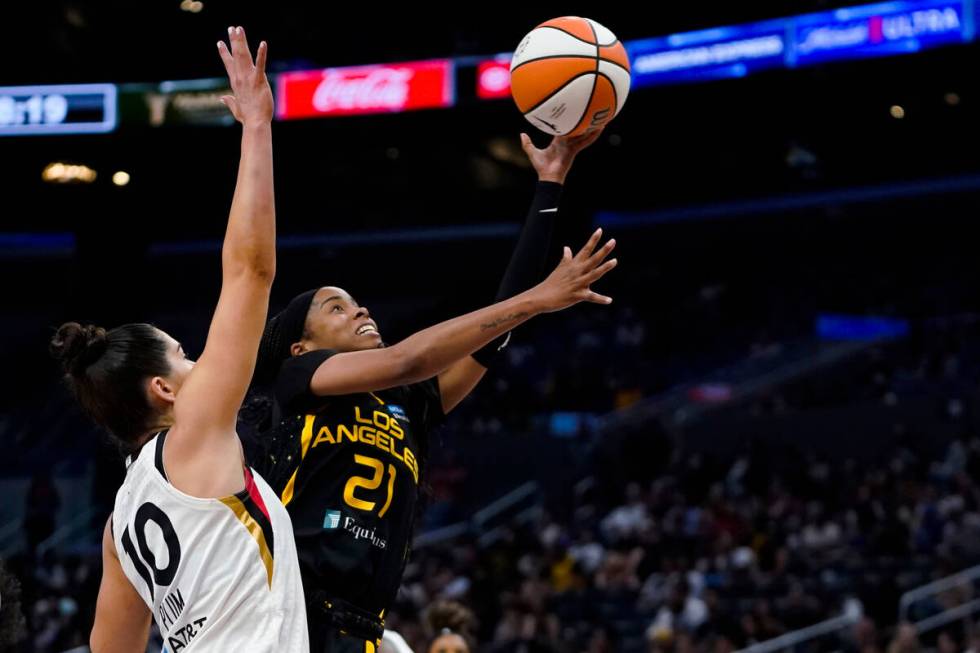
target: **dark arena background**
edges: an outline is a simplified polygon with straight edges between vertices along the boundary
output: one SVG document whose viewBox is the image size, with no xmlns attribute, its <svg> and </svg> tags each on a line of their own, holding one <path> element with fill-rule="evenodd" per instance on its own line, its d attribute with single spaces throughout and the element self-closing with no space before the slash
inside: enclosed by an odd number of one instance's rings
<svg viewBox="0 0 980 653">
<path fill-rule="evenodd" d="M 378 76 L 435 60 L 436 85 L 402 80 L 403 92 L 356 98 L 343 115 L 304 116 L 298 99 L 273 122 L 279 259 L 271 309 L 314 284 L 349 288 L 395 342 L 417 330 L 491 302 L 534 190 L 535 175 L 519 145 L 523 130 L 542 148 L 550 138 L 524 120 L 510 96 L 507 67 L 516 44 L 539 22 L 563 15 L 588 16 L 611 28 L 626 45 L 633 66 L 630 98 L 596 143 L 579 156 L 567 181 L 549 268 L 565 245 L 580 245 L 597 225 L 617 240 L 618 267 L 596 287 L 616 300 L 609 308 L 586 303 L 518 327 L 504 358 L 432 438 L 424 503 L 401 589 L 385 623 L 417 653 L 426 652 L 445 627 L 465 636 L 467 650 L 492 652 L 649 653 L 980 651 L 980 229 L 980 6 L 973 0 L 902 0 L 871 5 L 826 1 L 407 4 L 145 0 L 7 2 L 0 13 L 0 518 L 0 649 L 21 652 L 87 651 L 101 573 L 101 534 L 126 468 L 118 451 L 75 405 L 46 346 L 58 324 L 71 319 L 106 325 L 146 320 L 179 337 L 191 357 L 202 349 L 220 283 L 219 250 L 235 181 L 241 129 L 218 101 L 228 83 L 214 44 L 230 25 L 245 25 L 253 44 L 269 41 L 269 77 L 279 101 L 300 72 L 345 67 L 376 64 Z M 155 631 L 147 651 L 162 648 Z"/>
</svg>

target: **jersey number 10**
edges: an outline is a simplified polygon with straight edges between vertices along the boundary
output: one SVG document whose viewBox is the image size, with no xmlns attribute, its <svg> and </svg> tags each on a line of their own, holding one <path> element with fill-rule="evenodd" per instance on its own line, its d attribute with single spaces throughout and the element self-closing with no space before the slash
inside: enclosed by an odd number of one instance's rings
<svg viewBox="0 0 980 653">
<path fill-rule="evenodd" d="M 128 525 L 122 536 L 123 548 L 132 561 L 138 573 L 147 584 L 152 598 L 154 594 L 154 584 L 165 587 L 171 584 L 176 574 L 181 556 L 180 544 L 171 521 L 161 509 L 150 501 L 141 505 L 137 511 L 133 525 L 139 550 L 139 556 L 130 536 Z M 147 544 L 146 533 L 146 526 L 149 521 L 154 522 L 161 530 L 168 552 L 167 566 L 159 568 L 154 554 Z"/>
</svg>

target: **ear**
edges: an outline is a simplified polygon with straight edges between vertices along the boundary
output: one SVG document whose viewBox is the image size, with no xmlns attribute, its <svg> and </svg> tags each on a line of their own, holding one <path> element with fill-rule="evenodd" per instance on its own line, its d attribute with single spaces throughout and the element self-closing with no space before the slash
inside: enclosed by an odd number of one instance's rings
<svg viewBox="0 0 980 653">
<path fill-rule="evenodd" d="M 302 354 L 307 352 L 308 350 L 303 342 L 297 342 L 292 344 L 290 348 L 290 352 L 292 356 L 298 356 Z"/>
<path fill-rule="evenodd" d="M 172 406 L 176 398 L 175 389 L 164 377 L 156 376 L 150 379 L 148 383 L 148 392 L 152 403 Z"/>
</svg>

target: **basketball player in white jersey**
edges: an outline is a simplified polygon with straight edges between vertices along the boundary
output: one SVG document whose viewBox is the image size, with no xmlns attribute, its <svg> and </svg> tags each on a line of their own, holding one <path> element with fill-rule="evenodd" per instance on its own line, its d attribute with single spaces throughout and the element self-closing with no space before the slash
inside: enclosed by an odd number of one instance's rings
<svg viewBox="0 0 980 653">
<path fill-rule="evenodd" d="M 245 466 L 236 430 L 236 416 L 252 376 L 275 271 L 275 225 L 271 124 L 274 100 L 265 73 L 267 46 L 260 43 L 254 63 L 242 28 L 229 28 L 230 45 L 217 44 L 235 95 L 221 98 L 243 127 L 240 167 L 222 252 L 222 287 L 203 353 L 196 364 L 187 358 L 177 340 L 148 324 L 128 324 L 109 331 L 72 322 L 62 326 L 51 341 L 52 353 L 61 360 L 69 383 L 83 407 L 133 454 L 103 537 L 103 573 L 90 644 L 93 653 L 145 651 L 152 617 L 156 622 L 169 653 L 308 652 L 305 606 L 290 518 L 274 492 Z"/>
</svg>

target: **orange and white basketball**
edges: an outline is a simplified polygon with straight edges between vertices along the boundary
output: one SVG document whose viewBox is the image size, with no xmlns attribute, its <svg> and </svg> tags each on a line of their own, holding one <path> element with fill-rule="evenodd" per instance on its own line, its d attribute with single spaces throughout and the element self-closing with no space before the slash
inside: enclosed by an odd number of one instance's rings
<svg viewBox="0 0 980 653">
<path fill-rule="evenodd" d="M 542 23 L 525 36 L 514 53 L 510 67 L 512 94 L 519 109 L 528 120 L 544 132 L 555 135 L 578 135 L 608 122 L 620 112 L 630 89 L 630 65 L 625 48 L 611 31 L 591 19 L 576 17 L 561 17 Z"/>
</svg>

